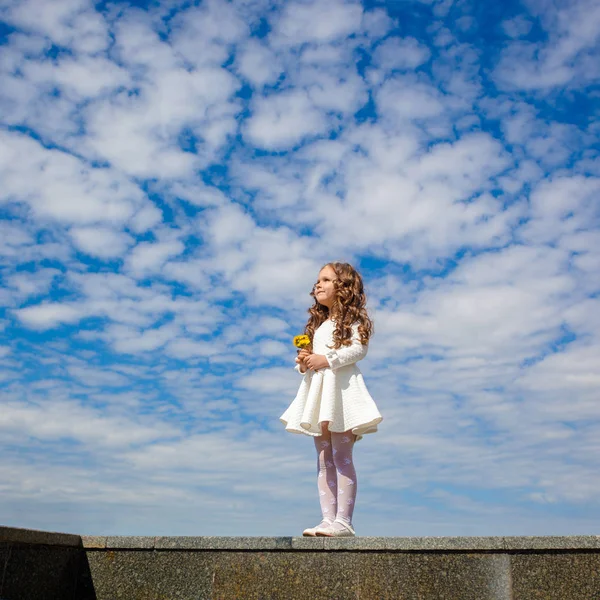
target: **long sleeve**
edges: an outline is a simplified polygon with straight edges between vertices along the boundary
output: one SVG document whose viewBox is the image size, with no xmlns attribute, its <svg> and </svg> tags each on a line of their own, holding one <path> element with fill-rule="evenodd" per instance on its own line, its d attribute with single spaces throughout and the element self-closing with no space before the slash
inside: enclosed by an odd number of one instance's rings
<svg viewBox="0 0 600 600">
<path fill-rule="evenodd" d="M 358 325 L 353 325 L 352 330 L 353 330 L 352 341 L 351 345 L 347 346 L 343 346 L 337 349 L 331 349 L 326 352 L 325 356 L 332 370 L 340 368 L 356 362 L 364 358 L 367 354 L 368 350 L 368 346 L 361 343 L 358 331 Z"/>
</svg>

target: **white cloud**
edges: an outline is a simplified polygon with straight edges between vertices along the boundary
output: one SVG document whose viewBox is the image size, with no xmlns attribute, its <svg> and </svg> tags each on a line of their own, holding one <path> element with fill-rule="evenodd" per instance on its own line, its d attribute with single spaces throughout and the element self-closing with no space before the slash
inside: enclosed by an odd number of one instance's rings
<svg viewBox="0 0 600 600">
<path fill-rule="evenodd" d="M 600 382 L 600 359 L 597 353 L 597 348 L 581 346 L 569 348 L 562 352 L 550 355 L 529 369 L 517 381 L 518 385 L 527 390 L 537 392 L 545 396 L 545 410 L 548 416 L 571 421 L 582 421 L 600 418 L 600 409 L 596 402 L 598 386 Z M 572 397 L 567 407 L 564 403 L 564 394 L 568 394 Z"/>
<path fill-rule="evenodd" d="M 62 275 L 58 269 L 46 268 L 48 269 L 39 269 L 32 273 L 23 272 L 14 274 L 7 278 L 8 287 L 15 289 L 16 293 L 15 295 L 21 299 L 44 294 L 48 292 L 54 280 Z"/>
<path fill-rule="evenodd" d="M 594 227 L 600 215 L 598 208 L 597 198 L 600 187 L 600 179 L 580 176 L 558 177 L 551 180 L 541 182 L 533 191 L 530 197 L 531 205 L 531 221 L 521 230 L 523 239 L 537 243 L 552 242 L 562 235 L 574 233 Z"/>
<path fill-rule="evenodd" d="M 434 86 L 416 82 L 398 77 L 386 81 L 376 96 L 378 108 L 381 114 L 391 120 L 401 120 L 425 119 L 441 115 L 445 110 L 439 92 Z"/>
<path fill-rule="evenodd" d="M 363 18 L 362 27 L 367 37 L 376 40 L 377 38 L 384 37 L 393 27 L 394 23 L 386 11 L 380 8 L 366 11 L 363 14 Z"/>
<path fill-rule="evenodd" d="M 187 31 L 196 21 L 195 17 L 175 28 L 172 37 L 162 41 L 150 22 L 134 11 L 117 20 L 115 53 L 123 64 L 120 70 L 127 70 L 132 74 L 130 83 L 118 93 L 89 104 L 83 110 L 87 135 L 76 144 L 78 150 L 93 159 L 107 160 L 114 166 L 134 176 L 171 178 L 191 176 L 193 168 L 209 161 L 236 128 L 235 116 L 240 107 L 232 97 L 239 87 L 239 82 L 228 70 L 221 67 L 224 56 L 200 53 L 204 59 L 192 70 L 181 55 L 182 37 L 193 35 Z M 179 149 L 179 136 L 191 131 L 198 139 L 197 154 Z"/>
<path fill-rule="evenodd" d="M 178 240 L 169 240 L 171 241 L 157 242 L 153 243 L 147 242 L 141 242 L 134 247 L 127 259 L 127 268 L 138 276 L 147 272 L 154 272 L 159 271 L 169 258 L 175 257 L 183 252 L 185 248 L 184 244 Z"/>
<path fill-rule="evenodd" d="M 3 18 L 12 24 L 27 30 L 31 30 L 44 34 L 61 46 L 70 47 L 82 52 L 97 52 L 105 49 L 109 42 L 109 35 L 105 21 L 94 9 L 93 5 L 87 0 L 57 0 L 49 4 L 43 0 L 18 0 L 10 3 L 4 7 Z"/>
<path fill-rule="evenodd" d="M 139 208 L 139 209 L 130 220 L 129 223 L 131 230 L 137 233 L 141 233 L 145 232 L 158 224 L 162 221 L 162 213 L 153 203 L 146 203 Z"/>
<path fill-rule="evenodd" d="M 126 222 L 143 202 L 143 195 L 140 189 L 116 172 L 109 169 L 94 168 L 75 157 L 55 149 L 46 149 L 25 135 L 2 132 L 0 136 L 0 175 L 4 183 L 0 199 L 0 203 L 27 202 L 37 218 L 81 225 L 102 222 L 115 224 Z"/>
<path fill-rule="evenodd" d="M 102 258 L 114 258 L 122 256 L 133 243 L 133 239 L 125 233 L 115 231 L 107 228 L 89 227 L 81 227 L 77 228 L 72 228 L 69 233 L 78 249 L 88 254 Z"/>
<path fill-rule="evenodd" d="M 30 438 L 50 441 L 66 438 L 108 449 L 112 447 L 125 447 L 129 445 L 158 439 L 174 434 L 175 430 L 170 426 L 160 423 L 150 425 L 134 424 L 125 419 L 103 415 L 97 411 L 74 402 L 59 401 L 36 404 L 6 403 L 0 418 L 0 427 L 11 437 L 15 431 Z"/>
<path fill-rule="evenodd" d="M 81 314 L 77 307 L 55 303 L 48 303 L 39 305 L 26 307 L 15 311 L 16 317 L 28 327 L 43 330 L 52 328 L 60 324 L 70 323 L 74 323 L 80 320 Z"/>
<path fill-rule="evenodd" d="M 197 206 L 204 207 L 219 206 L 227 204 L 228 200 L 225 194 L 217 188 L 205 185 L 200 181 L 196 181 L 182 182 L 180 181 L 171 183 L 163 188 L 158 186 L 153 191 L 172 201 L 183 200 Z"/>
<path fill-rule="evenodd" d="M 274 216 L 285 220 L 284 213 L 285 209 L 296 206 L 303 193 L 302 180 L 292 169 L 286 169 L 283 165 L 267 164 L 258 165 L 251 161 L 247 162 L 240 162 L 232 164 L 232 174 L 238 186 L 256 193 L 253 205 L 264 211 L 268 211 Z M 314 151 L 314 145 L 311 145 L 311 155 Z"/>
<path fill-rule="evenodd" d="M 248 23 L 233 4 L 214 0 L 210 0 L 192 8 L 183 13 L 178 15 L 173 19 L 174 31 L 172 37 L 174 48 L 185 57 L 186 61 L 197 67 L 207 64 L 220 65 L 226 62 L 231 51 L 231 45 L 245 39 L 248 34 Z"/>
<path fill-rule="evenodd" d="M 301 142 L 304 138 L 324 133 L 329 127 L 328 123 L 322 112 L 317 109 L 305 92 L 298 91 L 273 94 L 255 101 L 253 113 L 245 126 L 244 136 L 251 144 L 270 150 L 279 150 L 288 148 Z"/>
<path fill-rule="evenodd" d="M 518 38 L 526 36 L 530 31 L 533 25 L 532 21 L 527 18 L 523 15 L 518 15 L 518 16 L 504 21 L 500 24 L 506 35 L 512 38 Z"/>
<path fill-rule="evenodd" d="M 224 276 L 230 289 L 244 292 L 250 304 L 265 303 L 270 306 L 288 303 L 298 304 L 302 295 L 306 293 L 321 264 L 315 260 L 314 254 L 306 252 L 311 243 L 310 238 L 304 239 L 285 227 L 271 228 L 263 228 L 258 226 L 251 217 L 238 206 L 233 205 L 212 212 L 203 226 L 206 233 L 206 240 L 212 252 L 212 258 L 207 267 L 210 272 Z"/>
<path fill-rule="evenodd" d="M 181 359 L 188 359 L 198 357 L 210 357 L 216 355 L 218 348 L 215 348 L 214 344 L 204 341 L 194 341 L 187 339 L 177 339 L 168 343 L 165 349 L 165 353 L 173 357 Z"/>
<path fill-rule="evenodd" d="M 143 332 L 128 328 L 121 327 L 117 328 L 113 328 L 112 332 L 116 334 L 113 341 L 113 346 L 116 352 L 132 354 L 154 350 L 162 347 L 177 336 L 179 332 L 179 328 L 172 324 L 168 324 L 155 329 L 147 329 Z"/>
<path fill-rule="evenodd" d="M 268 340 L 261 343 L 259 349 L 263 356 L 276 357 L 283 357 L 289 354 L 289 347 L 282 343 L 274 340 Z"/>
<path fill-rule="evenodd" d="M 291 378 L 290 375 L 295 375 L 291 366 L 287 368 L 276 368 L 260 370 L 246 376 L 239 378 L 236 383 L 239 387 L 263 394 L 269 394 L 280 393 L 284 395 L 294 391 L 299 384 L 300 377 Z"/>
<path fill-rule="evenodd" d="M 198 289 L 205 289 L 210 286 L 210 279 L 205 271 L 205 263 L 200 260 L 188 260 L 182 261 L 171 261 L 167 262 L 162 270 L 163 275 L 176 281 L 183 282 L 190 287 Z"/>
<path fill-rule="evenodd" d="M 70 57 L 52 61 L 26 61 L 21 68 L 26 78 L 37 87 L 60 87 L 62 92 L 76 101 L 87 99 L 110 93 L 118 88 L 130 85 L 131 78 L 128 72 L 111 61 L 101 57 L 82 57 L 74 58 Z"/>
<path fill-rule="evenodd" d="M 546 3 L 529 2 L 530 8 L 539 14 L 547 33 L 547 43 L 513 41 L 504 51 L 494 74 L 499 85 L 506 89 L 536 90 L 568 85 L 577 87 L 588 81 L 595 80 L 599 76 L 597 44 L 600 34 L 600 9 L 597 4 L 591 0 L 580 0 L 559 6 L 551 6 Z"/>
<path fill-rule="evenodd" d="M 326 3 L 314 2 L 305 3 L 297 2 L 286 3 L 282 15 L 275 28 L 273 36 L 275 45 L 298 45 L 308 42 L 322 43 L 334 41 L 348 36 L 359 28 L 363 11 L 361 5 L 357 2 L 346 2 L 333 0 Z"/>
<path fill-rule="evenodd" d="M 143 97 L 138 101 L 124 94 L 115 101 L 104 101 L 89 109 L 88 131 L 90 135 L 86 139 L 86 145 L 92 157 L 104 157 L 112 165 L 130 175 L 146 177 L 156 174 L 166 178 L 190 175 L 196 161 L 192 154 L 170 147 L 170 143 L 183 123 L 168 128 L 166 123 L 162 130 L 154 131 L 155 118 L 160 115 L 160 106 L 156 106 L 156 114 L 152 114 L 154 108 L 149 103 L 147 98 Z"/>
<path fill-rule="evenodd" d="M 126 376 L 107 369 L 94 368 L 84 364 L 72 364 L 67 366 L 68 373 L 74 378 L 86 386 L 113 387 L 127 387 L 129 380 Z"/>
<path fill-rule="evenodd" d="M 323 178 L 335 170 L 337 182 L 342 191 L 334 195 L 321 187 L 310 199 L 320 234 L 326 236 L 330 244 L 347 252 L 382 245 L 391 258 L 401 261 L 418 261 L 434 253 L 446 254 L 449 250 L 465 244 L 482 245 L 501 245 L 507 241 L 511 226 L 519 217 L 524 209 L 518 205 L 502 210 L 500 201 L 481 191 L 493 187 L 492 178 L 507 167 L 509 163 L 501 145 L 485 134 L 466 136 L 454 143 L 433 145 L 420 156 L 415 151 L 418 147 L 417 140 L 406 135 L 398 143 L 394 162 L 389 165 L 379 163 L 379 156 L 387 153 L 384 145 L 367 158 L 362 152 L 352 152 L 342 166 L 333 165 L 322 173 Z M 375 146 L 381 137 L 374 127 L 362 140 L 366 149 Z M 386 163 L 394 158 L 385 158 Z"/>
<path fill-rule="evenodd" d="M 275 82 L 283 70 L 282 66 L 274 53 L 263 44 L 258 41 L 250 38 L 246 44 L 236 57 L 238 69 L 241 75 L 249 81 L 254 86 L 259 88 L 267 84 Z"/>
<path fill-rule="evenodd" d="M 315 106 L 324 110 L 340 113 L 344 116 L 350 116 L 367 102 L 368 97 L 363 80 L 354 73 L 346 73 L 341 80 L 337 75 L 330 75 L 305 68 L 298 79 L 299 83 L 306 81 L 307 92 L 310 99 Z"/>
<path fill-rule="evenodd" d="M 389 37 L 377 47 L 374 53 L 374 61 L 377 66 L 385 70 L 413 70 L 429 60 L 431 54 L 428 48 L 415 39 L 410 37 L 405 38 Z"/>
</svg>

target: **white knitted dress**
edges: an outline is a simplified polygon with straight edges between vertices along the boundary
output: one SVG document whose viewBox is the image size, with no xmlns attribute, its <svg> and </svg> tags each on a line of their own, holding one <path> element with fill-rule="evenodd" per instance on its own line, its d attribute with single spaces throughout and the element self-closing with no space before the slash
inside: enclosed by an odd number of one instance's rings
<svg viewBox="0 0 600 600">
<path fill-rule="evenodd" d="M 353 325 L 352 345 L 333 350 L 334 321 L 327 320 L 314 332 L 313 349 L 314 354 L 325 355 L 329 363 L 329 367 L 317 371 L 307 370 L 294 400 L 280 418 L 288 432 L 317 436 L 321 435 L 321 423 L 329 421 L 329 431 L 338 432 L 350 431 L 358 436 L 377 431 L 377 425 L 382 421 L 382 417 L 368 391 L 356 362 L 367 355 L 367 346 L 361 344 L 357 324 Z"/>
</svg>

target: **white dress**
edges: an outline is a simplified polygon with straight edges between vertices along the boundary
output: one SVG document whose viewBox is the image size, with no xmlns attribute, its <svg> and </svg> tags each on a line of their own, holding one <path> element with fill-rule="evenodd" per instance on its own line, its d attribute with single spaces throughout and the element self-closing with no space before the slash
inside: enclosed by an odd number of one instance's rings
<svg viewBox="0 0 600 600">
<path fill-rule="evenodd" d="M 352 344 L 334 350 L 333 336 L 336 322 L 327 319 L 314 333 L 312 350 L 316 354 L 325 355 L 329 364 L 329 368 L 324 368 L 317 371 L 307 370 L 294 400 L 280 418 L 288 432 L 317 436 L 321 435 L 321 423 L 329 421 L 329 431 L 338 432 L 350 431 L 358 436 L 377 431 L 377 425 L 382 421 L 382 417 L 368 391 L 356 362 L 366 356 L 368 347 L 361 344 L 357 323 L 353 327 Z"/>
</svg>

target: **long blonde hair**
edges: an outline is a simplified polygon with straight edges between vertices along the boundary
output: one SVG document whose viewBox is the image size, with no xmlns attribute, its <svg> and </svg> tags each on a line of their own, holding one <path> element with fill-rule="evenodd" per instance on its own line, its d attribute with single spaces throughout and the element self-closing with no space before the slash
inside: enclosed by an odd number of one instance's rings
<svg viewBox="0 0 600 600">
<path fill-rule="evenodd" d="M 331 308 L 331 315 L 329 309 L 317 302 L 313 288 L 310 295 L 315 299 L 314 304 L 308 310 L 310 316 L 305 327 L 305 334 L 309 336 L 312 342 L 315 331 L 324 321 L 331 317 L 335 322 L 334 341 L 334 349 L 351 344 L 352 332 L 352 325 L 358 322 L 358 331 L 362 344 L 367 344 L 373 333 L 373 324 L 366 310 L 366 297 L 362 277 L 354 267 L 347 263 L 333 262 L 323 266 L 321 270 L 328 266 L 332 268 L 336 274 L 336 278 L 333 282 L 335 294 L 335 299 Z"/>
</svg>

